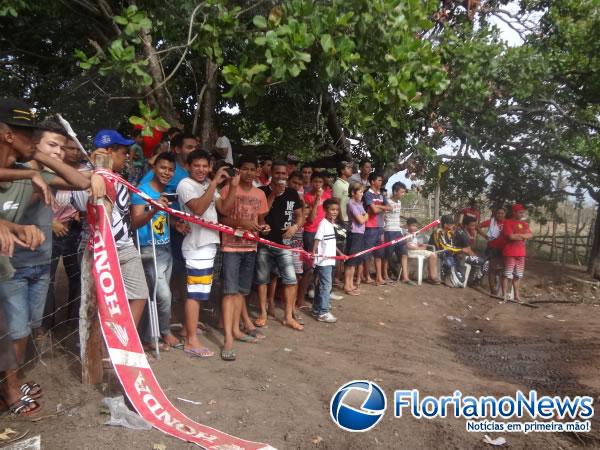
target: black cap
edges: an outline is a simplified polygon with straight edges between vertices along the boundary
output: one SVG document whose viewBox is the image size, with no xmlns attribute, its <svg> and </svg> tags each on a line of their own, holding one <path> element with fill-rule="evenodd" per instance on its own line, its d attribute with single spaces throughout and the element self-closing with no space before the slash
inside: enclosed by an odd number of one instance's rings
<svg viewBox="0 0 600 450">
<path fill-rule="evenodd" d="M 34 128 L 39 128 L 29 106 L 22 100 L 15 98 L 2 98 L 0 101 L 0 122 L 4 123 L 10 126 Z"/>
</svg>

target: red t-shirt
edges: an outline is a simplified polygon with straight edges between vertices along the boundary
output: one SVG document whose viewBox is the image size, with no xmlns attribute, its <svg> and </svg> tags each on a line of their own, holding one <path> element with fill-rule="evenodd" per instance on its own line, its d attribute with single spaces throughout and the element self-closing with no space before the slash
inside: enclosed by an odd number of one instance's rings
<svg viewBox="0 0 600 450">
<path fill-rule="evenodd" d="M 490 239 L 487 244 L 488 248 L 502 249 L 504 245 L 505 241 L 504 236 L 503 238 L 502 231 L 504 226 L 505 220 L 501 221 L 495 220 L 496 226 L 499 231 L 498 236 L 494 239 Z M 480 223 L 480 228 L 489 228 L 491 224 L 491 219 L 488 219 Z"/>
<path fill-rule="evenodd" d="M 503 256 L 523 257 L 526 256 L 526 242 L 523 240 L 509 240 L 509 235 L 516 233 L 518 234 L 531 232 L 527 222 L 515 220 L 505 220 L 502 233 L 500 237 L 506 241 L 502 249 Z"/>
<path fill-rule="evenodd" d="M 304 226 L 304 231 L 309 232 L 315 233 L 321 221 L 325 216 L 324 210 L 322 205 L 325 200 L 331 198 L 331 194 L 328 190 L 324 190 L 321 196 L 317 209 L 314 221 L 310 221 L 308 217 Z M 305 193 L 304 196 L 304 200 L 311 210 L 313 206 L 316 199 L 316 196 L 311 193 Z"/>
</svg>

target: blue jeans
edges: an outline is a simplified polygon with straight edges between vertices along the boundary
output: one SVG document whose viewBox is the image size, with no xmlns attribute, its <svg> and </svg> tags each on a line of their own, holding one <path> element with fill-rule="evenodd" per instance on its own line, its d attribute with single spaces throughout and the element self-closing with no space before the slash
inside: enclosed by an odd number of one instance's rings
<svg viewBox="0 0 600 450">
<path fill-rule="evenodd" d="M 315 277 L 318 277 L 318 282 L 316 289 L 315 296 L 312 309 L 314 314 L 322 315 L 330 311 L 330 295 L 332 288 L 332 277 L 335 266 L 328 265 L 326 266 L 315 266 Z"/>
<path fill-rule="evenodd" d="M 244 296 L 248 295 L 252 287 L 252 283 L 254 278 L 254 272 L 256 256 L 256 251 L 248 251 L 244 252 L 222 252 L 222 267 L 221 278 L 223 285 L 223 295 L 231 295 L 240 294 Z"/>
<path fill-rule="evenodd" d="M 278 274 L 283 285 L 295 285 L 297 281 L 292 254 L 290 250 L 281 249 L 265 246 L 260 246 L 258 250 L 256 266 L 256 273 L 255 282 L 258 286 L 271 283 L 270 277 L 273 266 L 277 268 Z"/>
<path fill-rule="evenodd" d="M 171 278 L 172 266 L 172 257 L 170 245 L 156 245 L 156 257 L 157 275 L 155 279 L 155 274 L 152 250 L 152 246 L 145 246 L 141 247 L 141 254 L 142 262 L 151 297 L 153 296 L 155 283 L 156 280 L 156 295 L 159 329 L 161 335 L 166 335 L 170 333 L 170 327 L 172 295 L 169 283 Z M 143 340 L 147 342 L 151 341 L 151 332 L 148 307 L 147 303 L 140 327 Z"/>
<path fill-rule="evenodd" d="M 32 329 L 39 328 L 42 324 L 42 318 L 50 281 L 50 263 L 28 267 L 16 268 L 13 278 L 0 284 L 0 304 L 4 309 L 10 337 L 15 340 L 29 336 Z"/>
</svg>

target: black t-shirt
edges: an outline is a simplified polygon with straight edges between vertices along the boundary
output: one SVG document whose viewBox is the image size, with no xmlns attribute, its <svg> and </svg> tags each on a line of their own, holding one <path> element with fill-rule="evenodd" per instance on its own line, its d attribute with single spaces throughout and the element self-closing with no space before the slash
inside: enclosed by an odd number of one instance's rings
<svg viewBox="0 0 600 450">
<path fill-rule="evenodd" d="M 454 236 L 453 242 L 455 247 L 462 249 L 465 248 L 470 247 L 470 237 L 469 235 L 463 228 L 457 227 Z"/>
<path fill-rule="evenodd" d="M 275 198 L 269 212 L 265 218 L 265 222 L 270 226 L 271 230 L 266 239 L 282 244 L 282 237 L 283 229 L 288 227 L 294 223 L 294 211 L 302 207 L 301 201 L 297 191 L 287 187 L 283 194 Z M 271 190 L 270 186 L 263 186 L 259 188 L 265 193 L 267 199 L 271 194 Z"/>
</svg>

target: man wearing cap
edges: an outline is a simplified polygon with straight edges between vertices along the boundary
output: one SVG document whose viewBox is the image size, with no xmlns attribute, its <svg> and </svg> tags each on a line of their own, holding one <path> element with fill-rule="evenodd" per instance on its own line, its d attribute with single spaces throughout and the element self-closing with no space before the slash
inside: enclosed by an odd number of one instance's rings
<svg viewBox="0 0 600 450">
<path fill-rule="evenodd" d="M 505 243 L 502 249 L 504 261 L 504 277 L 502 281 L 502 294 L 505 299 L 508 292 L 508 288 L 509 282 L 512 282 L 515 301 L 520 302 L 521 300 L 519 287 L 524 274 L 526 251 L 526 240 L 531 239 L 533 235 L 529 227 L 528 223 L 524 221 L 527 212 L 525 207 L 521 204 L 516 203 L 511 208 L 511 218 L 505 220 L 501 236 Z"/>
<path fill-rule="evenodd" d="M 92 195 L 94 199 L 107 197 L 110 202 L 105 202 L 111 222 L 111 229 L 116 247 L 127 298 L 129 302 L 134 322 L 137 326 L 142 316 L 149 293 L 142 263 L 141 258 L 134 244 L 132 233 L 130 210 L 130 196 L 127 187 L 119 183 L 112 184 L 103 179 L 101 183 L 92 183 Z M 115 130 L 102 129 L 98 132 L 93 141 L 96 148 L 106 149 L 110 168 L 113 172 L 118 172 L 125 168 L 129 152 L 129 148 L 135 141 L 125 138 Z"/>
</svg>

